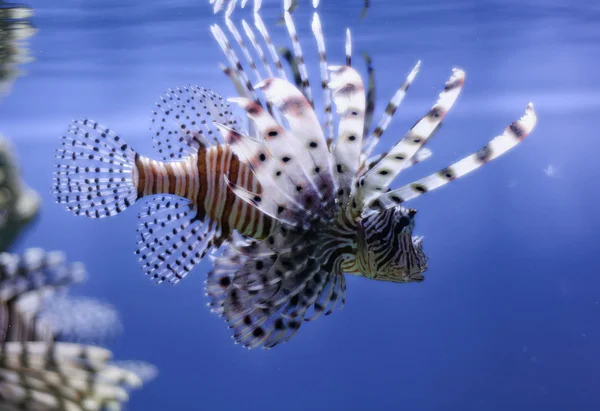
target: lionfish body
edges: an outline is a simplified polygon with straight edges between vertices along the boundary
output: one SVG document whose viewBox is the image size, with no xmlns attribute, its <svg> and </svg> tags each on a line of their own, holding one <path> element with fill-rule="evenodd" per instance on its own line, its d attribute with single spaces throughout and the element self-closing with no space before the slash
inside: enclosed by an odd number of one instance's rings
<svg viewBox="0 0 600 411">
<path fill-rule="evenodd" d="M 292 62 L 295 84 L 290 83 L 255 2 L 255 24 L 277 73 L 273 70 L 253 28 L 243 20 L 242 25 L 250 48 L 230 18 L 237 1 L 229 2 L 224 22 L 259 83 L 253 86 L 228 37 L 217 24 L 210 28 L 230 65 L 222 68 L 241 96 L 227 100 L 241 108 L 248 119 L 248 131 L 219 96 L 209 90 L 193 87 L 169 91 L 162 99 L 152 121 L 153 137 L 163 162 L 147 159 L 137 154 L 113 132 L 89 120 L 76 123 L 58 151 L 59 162 L 54 189 L 57 199 L 75 213 L 97 218 L 116 214 L 143 197 L 154 196 L 140 215 L 138 253 L 145 271 L 158 281 L 178 282 L 209 252 L 227 244 L 208 275 L 206 288 L 212 310 L 222 315 L 233 330 L 236 341 L 248 347 L 272 347 L 291 338 L 303 322 L 327 314 L 345 302 L 345 274 L 356 274 L 372 279 L 396 282 L 422 281 L 428 264 L 422 248 L 422 237 L 413 236 L 416 210 L 404 208 L 404 202 L 459 178 L 514 147 L 531 132 L 537 119 L 530 103 L 525 114 L 481 150 L 429 176 L 395 190 L 388 188 L 400 172 L 431 155 L 425 146 L 459 96 L 464 83 L 464 72 L 455 68 L 433 107 L 386 153 L 369 158 L 417 74 L 421 63 L 416 65 L 391 100 L 376 127 L 369 134 L 374 108 L 374 75 L 368 56 L 369 80 L 367 91 L 358 72 L 352 67 L 350 31 L 346 32 L 346 65 L 328 67 L 320 17 L 315 11 L 311 27 L 318 47 L 324 114 L 318 118 L 298 35 L 289 9 L 283 15 L 292 45 L 288 61 Z M 267 74 L 264 78 L 251 56 L 251 49 L 258 55 Z M 334 128 L 333 105 L 339 120 Z"/>
</svg>

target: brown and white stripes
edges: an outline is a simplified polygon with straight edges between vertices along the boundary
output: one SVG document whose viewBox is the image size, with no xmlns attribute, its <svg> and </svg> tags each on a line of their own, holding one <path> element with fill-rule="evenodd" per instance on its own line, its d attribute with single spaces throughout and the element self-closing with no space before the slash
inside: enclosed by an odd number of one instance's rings
<svg viewBox="0 0 600 411">
<path fill-rule="evenodd" d="M 182 161 L 172 162 L 161 162 L 137 155 L 132 175 L 134 185 L 137 189 L 138 199 L 157 194 L 171 194 L 188 199 L 197 209 L 196 219 L 203 220 L 207 218 L 221 229 L 221 238 L 227 238 L 234 229 L 244 235 L 259 239 L 266 238 L 275 226 L 274 221 L 269 217 L 237 196 L 227 185 L 227 180 L 247 190 L 258 194 L 262 193 L 262 188 L 249 167 L 238 159 L 228 145 L 217 145 L 207 148 L 202 148 L 195 154 Z"/>
</svg>

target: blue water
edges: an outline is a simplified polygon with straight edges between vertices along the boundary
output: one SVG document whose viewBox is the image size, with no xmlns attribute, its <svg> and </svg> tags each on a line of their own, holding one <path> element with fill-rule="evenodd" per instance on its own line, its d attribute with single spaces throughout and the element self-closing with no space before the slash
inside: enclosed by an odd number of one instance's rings
<svg viewBox="0 0 600 411">
<path fill-rule="evenodd" d="M 109 345 L 117 359 L 139 359 L 158 365 L 160 377 L 131 395 L 129 410 L 161 410 L 596 410 L 600 409 L 600 239 L 597 119 L 600 111 L 600 7 L 588 1 L 493 0 L 374 0 L 365 20 L 360 22 L 362 0 L 322 0 L 320 9 L 332 63 L 342 64 L 343 32 L 347 25 L 353 30 L 355 65 L 364 72 L 359 52 L 369 51 L 377 71 L 378 115 L 418 58 L 423 67 L 380 145 L 388 148 L 432 105 L 454 65 L 466 71 L 465 89 L 430 147 L 434 157 L 401 175 L 397 186 L 442 168 L 481 147 L 522 114 L 527 103 L 533 100 L 538 116 L 538 127 L 521 146 L 463 179 L 414 201 L 411 206 L 419 209 L 416 232 L 424 236 L 430 266 L 423 283 L 398 285 L 348 277 L 347 307 L 302 328 L 289 343 L 269 351 L 249 351 L 233 344 L 224 322 L 208 310 L 202 284 L 211 264 L 206 260 L 178 286 L 154 285 L 142 274 L 134 255 L 137 205 L 118 217 L 96 220 L 75 217 L 53 202 L 50 191 L 54 147 L 72 119 L 90 117 L 112 128 L 144 155 L 153 155 L 148 127 L 153 104 L 167 88 L 194 83 L 231 97 L 235 92 L 216 65 L 226 61 L 210 35 L 209 24 L 222 21 L 211 14 L 208 0 L 147 0 L 143 2 L 106 0 L 30 0 L 38 33 L 29 43 L 36 61 L 24 67 L 29 73 L 16 81 L 13 91 L 0 105 L 0 132 L 13 139 L 26 181 L 44 197 L 41 219 L 17 242 L 15 252 L 33 246 L 67 251 L 68 258 L 86 263 L 91 278 L 72 292 L 109 301 L 122 313 L 125 333 Z M 303 1 L 294 16 L 309 53 L 311 49 L 309 0 Z M 281 11 L 280 0 L 264 0 L 263 17 L 271 28 Z M 281 27 L 271 33 L 276 42 L 288 44 Z M 552 176 L 543 171 L 551 164 L 559 171 Z"/>
</svg>

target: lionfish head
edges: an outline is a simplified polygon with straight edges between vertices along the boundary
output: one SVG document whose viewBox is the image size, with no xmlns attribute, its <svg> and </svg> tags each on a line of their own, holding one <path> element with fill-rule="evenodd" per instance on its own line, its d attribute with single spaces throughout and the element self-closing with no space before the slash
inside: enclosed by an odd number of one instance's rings
<svg viewBox="0 0 600 411">
<path fill-rule="evenodd" d="M 423 281 L 424 277 L 422 273 L 427 270 L 427 258 L 423 251 L 422 245 L 423 237 L 412 237 L 417 210 L 396 206 L 385 209 L 381 212 L 369 214 L 361 220 L 358 232 L 357 263 L 361 275 L 371 279 L 393 282 L 418 282 Z"/>
</svg>

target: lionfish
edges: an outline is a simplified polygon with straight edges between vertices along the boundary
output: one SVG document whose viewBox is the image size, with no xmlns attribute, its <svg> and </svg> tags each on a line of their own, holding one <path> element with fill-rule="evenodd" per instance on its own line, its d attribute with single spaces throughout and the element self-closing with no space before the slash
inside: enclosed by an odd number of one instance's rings
<svg viewBox="0 0 600 411">
<path fill-rule="evenodd" d="M 345 304 L 346 273 L 377 280 L 402 283 L 422 281 L 427 264 L 421 237 L 413 236 L 417 211 L 403 206 L 405 202 L 460 178 L 511 149 L 530 134 L 537 120 L 531 102 L 524 115 L 478 151 L 433 174 L 394 190 L 388 189 L 399 173 L 430 154 L 425 146 L 455 102 L 464 85 L 465 73 L 455 68 L 434 105 L 388 152 L 370 157 L 419 70 L 418 62 L 387 106 L 377 126 L 369 133 L 374 107 L 370 89 L 367 95 L 360 75 L 352 66 L 351 31 L 346 30 L 345 65 L 328 67 L 321 19 L 315 10 L 311 26 L 318 49 L 324 111 L 320 119 L 317 114 L 300 41 L 289 7 L 292 2 L 284 1 L 284 18 L 300 80 L 296 86 L 290 82 L 260 12 L 260 1 L 254 4 L 254 24 L 264 44 L 249 23 L 242 19 L 243 37 L 231 18 L 237 1 L 228 2 L 224 24 L 248 63 L 244 65 L 225 33 L 217 23 L 210 28 L 229 64 L 222 67 L 241 96 L 225 100 L 210 89 L 192 86 L 169 90 L 157 105 L 151 124 L 154 142 L 162 161 L 153 160 L 140 155 L 115 132 L 92 120 L 74 121 L 57 152 L 58 163 L 53 190 L 57 200 L 75 214 L 97 219 L 118 214 L 143 198 L 148 200 L 139 217 L 137 254 L 144 271 L 157 282 L 181 280 L 208 254 L 226 244 L 221 255 L 215 257 L 205 285 L 211 309 L 222 316 L 233 330 L 235 341 L 249 348 L 271 348 L 290 339 L 302 324 Z M 248 120 L 247 130 L 228 103 L 241 107 Z M 253 86 L 244 68 L 249 66 L 258 83 Z M 251 49 L 261 59 L 263 74 L 252 58 Z M 332 103 L 338 119 L 335 132 Z"/>
<path fill-rule="evenodd" d="M 63 253 L 30 248 L 21 255 L 0 252 L 0 410 L 121 410 L 123 402 L 128 400 L 129 389 L 138 387 L 155 376 L 157 370 L 151 364 L 132 362 L 110 363 L 112 353 L 106 348 L 75 342 L 94 339 L 112 328 L 114 312 L 105 305 L 86 299 L 69 300 L 66 296 L 59 297 L 69 286 L 81 282 L 85 277 L 85 269 L 81 263 L 66 263 Z M 63 307 L 70 306 L 68 310 L 56 309 L 53 302 Z M 106 317 L 100 326 L 95 322 L 102 317 Z"/>
</svg>

